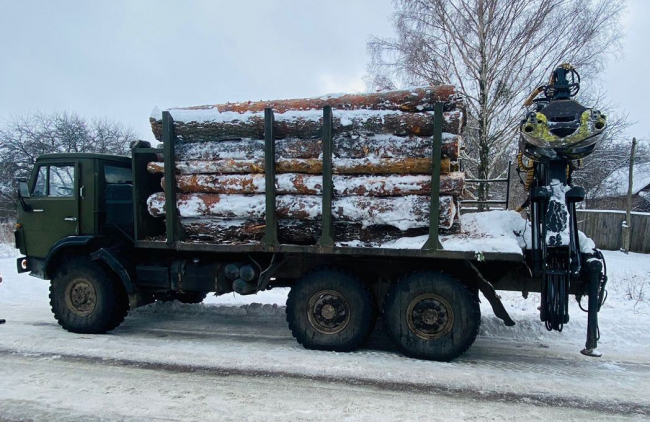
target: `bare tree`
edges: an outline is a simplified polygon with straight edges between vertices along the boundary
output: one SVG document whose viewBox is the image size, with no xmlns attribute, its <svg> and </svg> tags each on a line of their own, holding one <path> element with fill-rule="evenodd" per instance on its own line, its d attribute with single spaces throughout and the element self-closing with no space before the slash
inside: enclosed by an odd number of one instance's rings
<svg viewBox="0 0 650 422">
<path fill-rule="evenodd" d="M 587 198 L 584 204 L 587 207 L 594 194 L 600 190 L 604 182 L 614 171 L 627 168 L 629 165 L 630 151 L 630 139 L 624 139 L 611 142 L 604 142 L 589 156 L 584 159 L 582 165 L 573 175 L 575 183 L 580 186 L 584 187 L 587 193 Z M 643 139 L 640 139 L 637 145 L 635 164 L 641 164 L 650 162 L 650 143 Z"/>
<path fill-rule="evenodd" d="M 37 113 L 12 117 L 0 130 L 0 215 L 12 215 L 15 207 L 16 178 L 28 177 L 38 156 L 47 153 L 94 152 L 127 156 L 130 142 L 138 139 L 132 128 L 119 123 L 101 119 L 88 120 L 74 113 L 57 112 L 49 114 Z"/>
<path fill-rule="evenodd" d="M 486 179 L 502 173 L 507 160 L 502 159 L 515 149 L 514 142 L 517 138 L 516 128 L 521 115 L 523 102 L 533 89 L 545 83 L 551 70 L 560 63 L 571 62 L 586 76 L 594 76 L 601 71 L 608 55 L 616 52 L 621 36 L 619 21 L 625 4 L 623 0 L 395 0 L 396 12 L 393 18 L 397 36 L 389 39 L 373 38 L 368 43 L 371 60 L 369 66 L 369 83 L 377 88 L 405 85 L 446 83 L 456 85 L 467 106 L 468 122 L 465 137 L 467 147 L 465 159 L 466 169 L 473 176 Z M 479 189 L 479 199 L 487 199 L 488 191 L 487 187 Z"/>
</svg>

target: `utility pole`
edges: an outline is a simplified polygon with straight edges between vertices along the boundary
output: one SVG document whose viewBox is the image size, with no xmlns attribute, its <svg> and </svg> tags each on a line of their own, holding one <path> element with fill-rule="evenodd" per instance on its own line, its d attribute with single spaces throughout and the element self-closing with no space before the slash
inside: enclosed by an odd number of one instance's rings
<svg viewBox="0 0 650 422">
<path fill-rule="evenodd" d="M 632 206 L 633 186 L 633 173 L 634 159 L 636 143 L 636 138 L 633 138 L 632 143 L 630 156 L 629 171 L 629 176 L 627 198 L 627 206 L 626 221 L 623 222 L 623 240 L 622 251 L 627 254 L 628 254 L 630 248 L 631 222 L 631 210 Z"/>
</svg>

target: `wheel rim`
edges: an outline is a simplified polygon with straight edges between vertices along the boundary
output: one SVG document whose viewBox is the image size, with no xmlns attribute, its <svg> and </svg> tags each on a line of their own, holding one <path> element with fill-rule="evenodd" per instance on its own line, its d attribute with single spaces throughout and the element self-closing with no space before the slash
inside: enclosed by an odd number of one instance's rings
<svg viewBox="0 0 650 422">
<path fill-rule="evenodd" d="M 449 302 L 441 296 L 431 293 L 427 293 L 419 296 L 411 301 L 407 309 L 407 321 L 410 330 L 419 337 L 425 340 L 433 340 L 442 337 L 450 331 L 454 323 L 454 315 L 453 310 Z"/>
<path fill-rule="evenodd" d="M 92 313 L 96 307 L 97 299 L 97 294 L 95 289 L 91 282 L 83 278 L 76 278 L 69 283 L 66 289 L 65 299 L 67 307 L 75 314 L 81 316 L 86 316 Z"/>
<path fill-rule="evenodd" d="M 339 292 L 332 290 L 321 290 L 313 295 L 309 300 L 307 309 L 308 319 L 312 327 L 319 332 L 325 334 L 335 334 L 340 332 L 345 329 L 350 320 L 350 307 L 347 301 Z"/>
</svg>

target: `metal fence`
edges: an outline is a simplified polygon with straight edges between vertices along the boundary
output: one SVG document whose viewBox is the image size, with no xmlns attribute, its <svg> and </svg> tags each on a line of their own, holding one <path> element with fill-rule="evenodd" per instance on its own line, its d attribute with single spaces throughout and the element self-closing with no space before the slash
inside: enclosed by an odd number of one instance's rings
<svg viewBox="0 0 650 422">
<path fill-rule="evenodd" d="M 595 242 L 596 246 L 600 249 L 611 250 L 617 250 L 621 248 L 622 244 L 622 224 L 626 219 L 626 215 L 625 211 L 601 210 L 577 210 L 578 225 L 578 229 L 582 231 Z M 650 253 L 650 213 L 632 212 L 631 219 L 631 237 L 630 252 Z"/>
<path fill-rule="evenodd" d="M 483 184 L 503 183 L 506 187 L 505 192 L 505 199 L 474 200 L 461 200 L 461 211 L 470 212 L 474 212 L 478 211 L 480 206 L 484 206 L 488 209 L 503 209 L 507 210 L 510 198 L 511 172 L 512 162 L 508 162 L 508 168 L 506 178 L 482 179 L 467 179 L 464 181 L 468 184 L 475 184 L 479 186 Z"/>
</svg>

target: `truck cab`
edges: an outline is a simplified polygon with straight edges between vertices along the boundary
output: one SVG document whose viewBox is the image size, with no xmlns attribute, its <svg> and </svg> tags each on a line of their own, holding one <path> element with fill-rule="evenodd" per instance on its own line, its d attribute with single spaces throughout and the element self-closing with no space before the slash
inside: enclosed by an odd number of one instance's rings
<svg viewBox="0 0 650 422">
<path fill-rule="evenodd" d="M 111 231 L 120 231 L 127 235 L 132 232 L 133 220 L 131 158 L 101 154 L 79 153 L 47 154 L 38 157 L 29 180 L 20 180 L 17 228 L 15 234 L 16 246 L 25 257 L 18 261 L 19 272 L 31 271 L 33 275 L 47 278 L 47 265 L 56 257 L 56 253 L 70 243 L 79 244 L 92 241 Z"/>
</svg>

